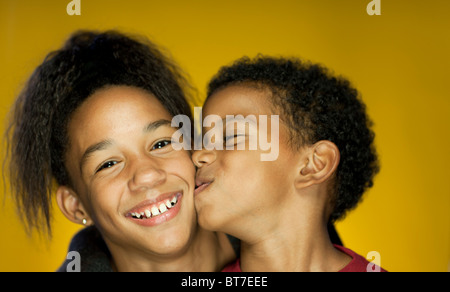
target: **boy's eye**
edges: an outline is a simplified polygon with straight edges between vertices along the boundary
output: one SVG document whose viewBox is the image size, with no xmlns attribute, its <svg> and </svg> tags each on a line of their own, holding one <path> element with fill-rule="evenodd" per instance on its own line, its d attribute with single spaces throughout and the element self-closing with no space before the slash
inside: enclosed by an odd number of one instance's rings
<svg viewBox="0 0 450 292">
<path fill-rule="evenodd" d="M 229 144 L 233 142 L 236 143 L 239 141 L 235 140 L 239 137 L 242 137 L 246 135 L 238 134 L 234 134 L 236 135 L 227 136 L 223 137 L 224 141 L 225 144 Z"/>
<path fill-rule="evenodd" d="M 232 135 L 230 136 L 224 136 L 224 142 L 227 142 L 228 140 L 236 138 L 238 135 Z"/>
<path fill-rule="evenodd" d="M 156 150 L 161 149 L 165 147 L 170 144 L 171 144 L 171 141 L 169 140 L 162 140 L 164 141 L 160 141 L 154 144 L 154 146 L 150 149 L 152 150 Z"/>
<path fill-rule="evenodd" d="M 100 168 L 95 172 L 97 173 L 106 168 L 109 168 L 117 164 L 119 162 L 115 161 L 108 161 L 106 162 L 100 166 Z"/>
</svg>

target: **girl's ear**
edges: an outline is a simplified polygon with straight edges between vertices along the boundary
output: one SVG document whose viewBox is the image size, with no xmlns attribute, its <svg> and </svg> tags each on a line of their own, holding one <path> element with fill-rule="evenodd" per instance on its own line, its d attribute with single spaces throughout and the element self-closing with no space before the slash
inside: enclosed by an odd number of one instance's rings
<svg viewBox="0 0 450 292">
<path fill-rule="evenodd" d="M 295 184 L 297 188 L 304 188 L 315 184 L 319 184 L 329 179 L 336 172 L 340 159 L 340 152 L 337 146 L 330 141 L 322 140 L 309 147 L 306 157 L 304 158 L 304 162 L 301 166 L 297 176 Z"/>
<path fill-rule="evenodd" d="M 74 190 L 69 187 L 65 186 L 59 186 L 56 192 L 57 203 L 60 209 L 65 216 L 71 221 L 78 224 L 82 224 L 87 226 L 92 225 L 92 221 L 89 215 L 80 201 L 77 195 Z"/>
</svg>

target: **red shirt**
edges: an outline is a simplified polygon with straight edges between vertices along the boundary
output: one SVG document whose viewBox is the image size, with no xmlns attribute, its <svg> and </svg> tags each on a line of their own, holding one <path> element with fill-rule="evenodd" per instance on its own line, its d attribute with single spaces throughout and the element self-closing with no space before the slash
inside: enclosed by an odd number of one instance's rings
<svg viewBox="0 0 450 292">
<path fill-rule="evenodd" d="M 337 249 L 353 258 L 343 269 L 338 272 L 367 272 L 367 266 L 371 263 L 361 256 L 349 249 L 338 245 L 334 245 Z M 222 272 L 242 272 L 240 266 L 240 259 L 237 259 L 236 261 L 230 264 L 223 269 Z M 387 271 L 380 267 L 380 272 L 385 272 Z"/>
</svg>

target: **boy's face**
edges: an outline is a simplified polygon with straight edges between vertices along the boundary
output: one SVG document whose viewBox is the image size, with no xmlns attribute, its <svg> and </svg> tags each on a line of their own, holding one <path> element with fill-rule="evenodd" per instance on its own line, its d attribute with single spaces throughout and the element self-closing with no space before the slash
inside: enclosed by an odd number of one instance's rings
<svg viewBox="0 0 450 292">
<path fill-rule="evenodd" d="M 279 133 L 267 133 L 269 141 L 278 135 L 279 139 L 279 155 L 275 161 L 261 161 L 261 153 L 267 152 L 261 150 L 258 143 L 258 150 L 249 150 L 248 142 L 252 135 L 258 135 L 258 131 L 250 126 L 246 128 L 245 132 L 237 132 L 237 137 L 226 137 L 225 129 L 222 136 L 224 145 L 233 145 L 246 144 L 245 150 L 220 150 L 201 150 L 193 153 L 193 161 L 198 167 L 196 182 L 198 187 L 195 192 L 195 203 L 198 214 L 198 219 L 201 226 L 207 229 L 221 231 L 242 238 L 247 234 L 261 227 L 269 227 L 271 222 L 276 221 L 277 214 L 285 207 L 289 205 L 289 199 L 294 193 L 294 180 L 297 154 L 292 151 L 288 145 L 288 132 L 280 118 Z M 213 94 L 207 101 L 203 109 L 203 118 L 209 115 L 216 115 L 223 119 L 228 115 L 247 117 L 249 115 L 255 115 L 259 124 L 259 115 L 274 115 L 269 99 L 271 95 L 270 91 L 237 85 L 227 87 Z M 207 133 L 210 128 L 204 128 L 202 133 Z M 270 117 L 267 128 L 270 128 Z M 224 121 L 224 128 L 228 125 Z"/>
<path fill-rule="evenodd" d="M 79 198 L 93 221 L 102 233 L 106 242 L 122 250 L 133 249 L 146 253 L 165 254 L 178 251 L 186 246 L 196 228 L 196 218 L 193 199 L 195 168 L 187 151 L 175 151 L 170 144 L 172 135 L 175 131 L 170 124 L 172 117 L 162 105 L 153 95 L 135 88 L 121 86 L 101 90 L 95 93 L 82 104 L 73 115 L 68 127 L 69 143 L 66 165 Z"/>
</svg>

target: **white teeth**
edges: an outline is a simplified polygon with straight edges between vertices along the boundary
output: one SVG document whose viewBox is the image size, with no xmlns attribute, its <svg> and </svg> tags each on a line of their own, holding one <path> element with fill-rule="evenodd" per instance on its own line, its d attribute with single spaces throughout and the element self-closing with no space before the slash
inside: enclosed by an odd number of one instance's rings
<svg viewBox="0 0 450 292">
<path fill-rule="evenodd" d="M 148 209 L 143 212 L 137 213 L 139 212 L 132 212 L 131 215 L 132 217 L 140 219 L 143 218 L 143 219 L 152 217 L 157 216 L 166 212 L 177 204 L 178 198 L 177 194 L 170 200 L 168 199 L 160 204 L 159 206 L 153 206 L 149 211 Z"/>
<path fill-rule="evenodd" d="M 156 207 L 152 207 L 151 210 L 152 215 L 155 216 L 160 215 L 160 212 L 158 208 Z"/>
<path fill-rule="evenodd" d="M 159 209 L 161 213 L 161 214 L 167 211 L 168 210 L 165 204 L 163 202 L 159 207 Z"/>
<path fill-rule="evenodd" d="M 177 202 L 177 196 L 175 196 L 171 201 L 171 205 L 174 206 Z"/>
</svg>

